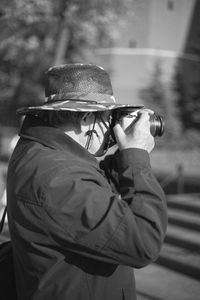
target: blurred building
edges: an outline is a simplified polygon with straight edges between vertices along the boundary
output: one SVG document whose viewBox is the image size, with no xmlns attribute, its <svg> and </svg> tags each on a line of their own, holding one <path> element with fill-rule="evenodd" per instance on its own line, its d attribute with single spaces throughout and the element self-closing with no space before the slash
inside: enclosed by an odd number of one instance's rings
<svg viewBox="0 0 200 300">
<path fill-rule="evenodd" d="M 118 101 L 135 104 L 140 103 L 138 92 L 147 85 L 154 71 L 155 66 L 159 64 L 162 71 L 162 81 L 169 82 L 173 74 L 175 62 L 177 57 L 192 60 L 194 55 L 185 53 L 185 42 L 188 34 L 196 0 L 138 0 L 132 2 L 132 7 L 133 13 L 127 19 L 125 26 L 121 29 L 118 40 L 115 44 L 113 48 L 105 48 L 97 50 L 97 55 L 100 60 L 102 65 L 111 70 L 111 74 L 114 90 Z"/>
</svg>

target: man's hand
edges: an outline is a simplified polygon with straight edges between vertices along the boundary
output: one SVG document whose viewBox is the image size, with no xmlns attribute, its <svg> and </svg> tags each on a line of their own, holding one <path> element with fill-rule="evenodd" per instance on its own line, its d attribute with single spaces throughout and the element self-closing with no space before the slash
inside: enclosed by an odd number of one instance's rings
<svg viewBox="0 0 200 300">
<path fill-rule="evenodd" d="M 150 130 L 150 115 L 148 114 L 154 113 L 150 110 L 144 109 L 139 111 L 137 115 L 137 119 L 134 118 L 132 119 L 125 117 L 122 120 L 121 124 L 117 123 L 114 128 L 114 131 L 118 146 L 120 150 L 126 149 L 129 148 L 137 148 L 145 150 L 149 153 L 152 151 L 155 145 L 154 137 L 151 135 Z M 131 119 L 131 124 L 130 122 Z"/>
</svg>

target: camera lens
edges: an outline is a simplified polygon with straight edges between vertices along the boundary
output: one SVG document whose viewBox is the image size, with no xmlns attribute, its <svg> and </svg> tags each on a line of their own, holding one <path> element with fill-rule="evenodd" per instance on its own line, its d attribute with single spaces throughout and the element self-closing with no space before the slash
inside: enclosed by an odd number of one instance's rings
<svg viewBox="0 0 200 300">
<path fill-rule="evenodd" d="M 164 121 L 162 117 L 158 115 L 154 114 L 152 115 L 150 115 L 150 129 L 152 136 L 156 137 L 157 136 L 162 136 L 164 132 Z"/>
</svg>

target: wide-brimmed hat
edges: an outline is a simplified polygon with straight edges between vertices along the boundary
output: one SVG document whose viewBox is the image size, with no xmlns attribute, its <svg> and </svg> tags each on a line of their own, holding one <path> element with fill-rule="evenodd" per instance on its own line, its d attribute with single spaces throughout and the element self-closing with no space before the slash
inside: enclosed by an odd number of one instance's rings
<svg viewBox="0 0 200 300">
<path fill-rule="evenodd" d="M 23 107 L 17 110 L 17 114 L 36 114 L 44 110 L 51 111 L 61 111 L 88 112 L 103 111 L 123 108 L 126 107 L 132 107 L 136 110 L 144 106 L 142 105 L 137 106 L 126 104 L 117 104 L 113 95 L 113 91 L 110 78 L 107 72 L 102 67 L 91 64 L 84 64 L 78 63 L 76 64 L 66 64 L 49 68 L 46 74 L 46 79 L 45 94 L 46 98 L 44 104 L 37 106 L 33 106 Z"/>
</svg>

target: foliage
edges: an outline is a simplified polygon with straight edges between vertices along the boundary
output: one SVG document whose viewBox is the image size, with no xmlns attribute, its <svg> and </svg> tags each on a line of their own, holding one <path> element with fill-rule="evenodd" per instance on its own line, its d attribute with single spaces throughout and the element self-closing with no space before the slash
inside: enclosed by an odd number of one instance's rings
<svg viewBox="0 0 200 300">
<path fill-rule="evenodd" d="M 4 124 L 16 125 L 15 112 L 16 108 L 25 105 L 32 105 L 39 104 L 43 96 L 42 88 L 43 84 L 43 73 L 50 65 L 69 62 L 88 61 L 88 55 L 93 53 L 94 49 L 100 46 L 103 47 L 111 45 L 114 38 L 116 37 L 117 29 L 120 24 L 119 20 L 123 20 L 127 15 L 130 0 L 123 1 L 117 0 L 60 0 L 56 1 L 52 0 L 2 0 L 0 4 L 0 24 L 1 28 L 0 61 L 2 67 L 0 73 L 1 96 L 0 101 L 0 122 Z M 8 115 L 11 117 L 8 123 Z"/>
<path fill-rule="evenodd" d="M 180 132 L 180 126 L 179 121 L 176 116 L 176 113 L 173 100 L 173 95 L 171 89 L 170 83 L 165 82 L 163 78 L 162 65 L 158 59 L 155 64 L 154 68 L 150 77 L 150 80 L 147 86 L 146 86 L 139 91 L 139 96 L 148 108 L 152 109 L 155 113 L 160 115 L 163 117 L 165 124 L 165 129 L 164 136 L 158 140 L 157 145 L 159 147 L 166 147 L 171 144 L 173 140 L 176 140 Z"/>
<path fill-rule="evenodd" d="M 182 123 L 183 131 L 189 131 L 193 130 L 199 131 L 200 127 L 200 20 L 199 16 L 200 12 L 200 1 L 195 1 L 190 21 L 183 51 L 184 51 L 184 54 L 177 62 L 174 78 L 174 90 L 176 94 L 176 104 L 179 111 L 179 116 Z"/>
<path fill-rule="evenodd" d="M 175 73 L 171 81 L 167 83 L 163 80 L 161 64 L 158 60 L 151 75 L 149 84 L 140 91 L 140 97 L 148 108 L 150 108 L 157 113 L 160 114 L 164 117 L 165 125 L 165 132 L 163 137 L 157 140 L 157 147 L 167 149 L 190 149 L 196 147 L 200 147 L 199 129 L 198 125 L 200 121 L 199 108 L 199 102 L 194 102 L 199 98 L 190 98 L 189 102 L 187 95 L 197 95 L 200 90 L 198 86 L 190 85 L 191 90 L 188 91 L 188 82 L 184 82 L 183 70 L 179 64 L 179 69 L 175 68 Z M 195 77 L 190 75 L 192 81 Z M 195 119 L 198 115 L 199 117 Z"/>
<path fill-rule="evenodd" d="M 140 90 L 139 95 L 140 97 L 148 107 L 160 114 L 165 115 L 166 115 L 166 111 L 167 111 L 165 98 L 166 98 L 165 86 L 162 80 L 162 70 L 161 65 L 159 61 L 157 61 L 154 67 L 153 71 L 151 75 L 150 80 L 147 86 Z"/>
<path fill-rule="evenodd" d="M 179 59 L 174 76 L 173 88 L 176 95 L 176 105 L 178 109 L 178 115 L 180 119 L 182 124 L 183 130 L 189 130 L 193 129 L 198 130 L 200 129 L 200 86 L 199 82 L 200 74 L 200 62 L 196 61 L 187 60 L 183 60 Z"/>
</svg>

